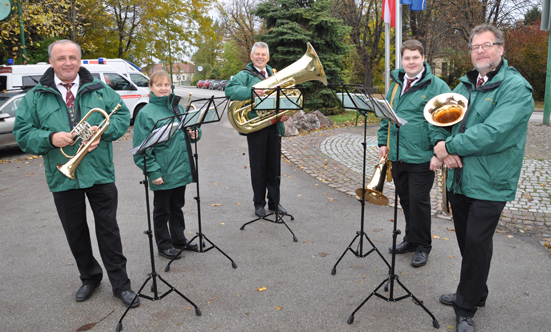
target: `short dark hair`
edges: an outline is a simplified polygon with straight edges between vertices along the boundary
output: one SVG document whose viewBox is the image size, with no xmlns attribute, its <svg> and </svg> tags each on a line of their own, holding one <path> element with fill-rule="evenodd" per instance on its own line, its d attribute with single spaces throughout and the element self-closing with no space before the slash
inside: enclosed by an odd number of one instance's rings
<svg viewBox="0 0 551 332">
<path fill-rule="evenodd" d="M 503 32 L 491 24 L 485 23 L 477 26 L 471 30 L 469 41 L 469 47 L 472 46 L 472 41 L 476 35 L 489 31 L 493 33 L 495 37 L 496 41 L 494 41 L 498 44 L 504 45 L 504 37 Z"/>
<path fill-rule="evenodd" d="M 412 39 L 404 42 L 401 47 L 401 56 L 403 56 L 403 54 L 406 49 L 409 50 L 413 51 L 418 50 L 423 57 L 424 55 L 424 48 L 422 44 L 422 43 L 417 40 Z"/>
</svg>

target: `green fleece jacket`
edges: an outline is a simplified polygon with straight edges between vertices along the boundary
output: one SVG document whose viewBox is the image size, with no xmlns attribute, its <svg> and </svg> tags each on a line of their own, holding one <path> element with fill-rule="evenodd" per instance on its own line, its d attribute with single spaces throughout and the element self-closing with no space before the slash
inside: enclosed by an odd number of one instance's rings
<svg viewBox="0 0 551 332">
<path fill-rule="evenodd" d="M 433 148 L 437 141 L 438 132 L 445 131 L 445 129 L 434 126 L 428 123 L 424 117 L 423 111 L 426 103 L 435 96 L 452 91 L 445 82 L 432 74 L 430 66 L 424 62 L 425 71 L 422 75 L 421 80 L 412 86 L 401 96 L 405 73 L 403 68 L 398 69 L 391 72 L 393 82 L 387 94 L 386 99 L 391 102 L 392 92 L 396 85 L 398 86 L 392 105 L 394 110 L 398 117 L 408 121 L 406 124 L 400 127 L 400 135 L 399 140 L 400 144 L 399 155 L 399 159 L 407 163 L 418 164 L 429 162 L 433 155 Z M 396 153 L 397 131 L 396 126 L 390 125 L 390 136 L 389 159 L 396 162 Z M 388 120 L 382 119 L 380 127 L 378 131 L 378 146 L 387 146 L 388 128 Z"/>
<path fill-rule="evenodd" d="M 522 165 L 526 141 L 528 121 L 534 109 L 533 91 L 531 85 L 512 67 L 508 66 L 507 60 L 503 59 L 502 64 L 494 71 L 488 74 L 489 80 L 483 85 L 476 87 L 477 71 L 473 69 L 460 79 L 460 84 L 453 90 L 469 99 L 469 109 L 465 123 L 466 128 L 464 133 L 459 133 L 460 123 L 453 126 L 451 134 L 446 140 L 446 148 L 450 154 L 462 157 L 462 174 L 458 183 L 454 179 L 454 170 L 448 170 L 448 189 L 471 198 L 494 201 L 509 201 L 514 199 Z"/>
<path fill-rule="evenodd" d="M 258 83 L 262 80 L 246 70 L 242 70 L 234 76 L 231 80 L 226 83 L 225 94 L 232 100 L 242 101 L 251 99 L 251 87 Z M 285 127 L 282 122 L 278 122 L 277 125 L 278 134 L 282 136 L 285 132 Z M 251 111 L 248 113 L 249 119 L 257 117 L 256 111 Z M 272 76 L 272 68 L 266 64 L 266 70 L 269 76 Z M 256 71 L 252 63 L 248 63 L 246 68 L 253 71 Z"/>
<path fill-rule="evenodd" d="M 110 117 L 110 124 L 103 135 L 97 148 L 85 156 L 76 169 L 76 179 L 71 179 L 65 176 L 57 169 L 56 164 L 65 164 L 68 160 L 59 149 L 51 144 L 50 136 L 57 132 L 71 132 L 68 109 L 60 93 L 55 86 L 53 67 L 49 68 L 41 78 L 39 84 L 29 91 L 23 99 L 17 111 L 14 127 L 14 134 L 21 150 L 36 155 L 43 155 L 47 183 L 51 192 L 59 192 L 73 189 L 88 188 L 98 184 L 107 184 L 115 181 L 115 176 L 112 141 L 116 140 L 124 135 L 129 127 L 130 119 L 130 113 L 120 96 L 112 89 L 102 82 L 94 78 L 86 68 L 81 67 L 79 71 L 80 83 L 78 92 L 75 98 L 75 124 L 79 122 L 92 108 L 99 108 L 109 114 L 119 103 L 122 107 Z M 91 126 L 98 125 L 104 120 L 104 116 L 98 112 L 94 112 L 86 120 Z M 66 154 L 75 155 L 81 140 L 77 144 L 63 148 Z"/>
<path fill-rule="evenodd" d="M 190 165 L 190 159 L 186 144 L 185 136 L 182 130 L 177 130 L 169 141 L 157 145 L 146 151 L 146 158 L 147 174 L 151 190 L 155 191 L 160 190 L 168 190 L 187 185 L 192 182 L 192 177 Z M 151 131 L 157 126 L 171 124 L 179 121 L 175 118 L 173 119 L 166 119 L 174 115 L 171 109 L 171 102 L 174 95 L 158 97 L 151 93 L 148 104 L 140 110 L 134 124 L 134 131 L 133 142 L 134 146 L 140 145 L 146 138 Z M 143 154 L 134 155 L 134 163 L 144 171 L 144 158 Z M 155 185 L 151 182 L 161 177 L 164 183 L 160 185 Z M 183 107 L 179 105 L 180 113 L 185 114 Z M 200 129 L 198 129 L 199 133 L 198 141 L 201 135 Z M 162 118 L 167 120 L 158 123 Z M 195 140 L 190 140 L 190 142 L 195 142 Z"/>
</svg>

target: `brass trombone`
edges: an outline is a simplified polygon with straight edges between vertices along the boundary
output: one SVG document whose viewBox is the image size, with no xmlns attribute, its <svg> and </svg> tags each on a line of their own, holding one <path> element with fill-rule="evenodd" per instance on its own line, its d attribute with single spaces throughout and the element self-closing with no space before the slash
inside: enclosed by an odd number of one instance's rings
<svg viewBox="0 0 551 332">
<path fill-rule="evenodd" d="M 75 175 L 76 169 L 82 160 L 87 154 L 90 147 L 93 143 L 99 140 L 110 124 L 110 118 L 121 106 L 119 103 L 112 111 L 109 115 L 103 110 L 99 108 L 92 108 L 86 115 L 75 127 L 70 133 L 76 137 L 70 145 L 74 145 L 80 139 L 81 143 L 75 155 L 71 156 L 67 155 L 63 150 L 63 148 L 60 148 L 61 153 L 66 157 L 70 159 L 69 161 L 62 165 L 57 165 L 57 168 L 66 176 L 72 179 L 76 179 Z M 92 132 L 90 124 L 86 120 L 93 112 L 100 112 L 105 118 L 103 122 L 99 124 L 96 130 Z"/>
</svg>

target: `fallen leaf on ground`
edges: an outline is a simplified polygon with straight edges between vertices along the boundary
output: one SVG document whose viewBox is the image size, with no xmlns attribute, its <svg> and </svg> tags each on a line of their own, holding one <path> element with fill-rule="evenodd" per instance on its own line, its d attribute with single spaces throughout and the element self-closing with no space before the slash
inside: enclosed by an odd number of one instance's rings
<svg viewBox="0 0 551 332">
<path fill-rule="evenodd" d="M 508 231 L 499 229 L 495 229 L 497 230 L 494 232 L 499 233 L 503 234 L 508 233 Z"/>
<path fill-rule="evenodd" d="M 513 235 L 509 235 L 506 237 L 510 238 L 513 238 Z"/>
<path fill-rule="evenodd" d="M 211 204 L 211 206 L 215 207 L 216 206 L 220 206 L 223 204 Z"/>
<path fill-rule="evenodd" d="M 321 252 L 318 254 L 322 257 L 324 257 L 328 255 L 328 254 Z"/>
<path fill-rule="evenodd" d="M 452 255 L 447 256 L 450 258 L 456 258 Z"/>
<path fill-rule="evenodd" d="M 379 232 L 384 230 L 382 228 L 378 228 L 373 230 L 375 231 L 373 232 Z"/>
<path fill-rule="evenodd" d="M 276 306 L 277 311 L 278 310 L 281 310 L 284 309 L 280 306 Z"/>
<path fill-rule="evenodd" d="M 447 227 L 447 230 L 450 231 L 454 231 L 456 230 L 452 228 L 451 230 L 450 227 Z"/>
<path fill-rule="evenodd" d="M 258 286 L 257 291 L 261 292 L 267 290 L 267 288 L 265 287 L 259 287 Z"/>
<path fill-rule="evenodd" d="M 440 237 L 436 235 L 435 236 L 434 234 L 430 236 L 435 239 L 440 239 Z"/>
</svg>

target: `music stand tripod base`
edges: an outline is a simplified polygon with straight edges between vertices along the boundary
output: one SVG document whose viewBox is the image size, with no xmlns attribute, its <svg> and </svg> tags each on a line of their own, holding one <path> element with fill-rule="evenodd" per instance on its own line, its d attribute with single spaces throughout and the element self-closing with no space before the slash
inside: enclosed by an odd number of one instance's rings
<svg viewBox="0 0 551 332">
<path fill-rule="evenodd" d="M 274 212 L 272 212 L 263 217 L 259 217 L 244 224 L 240 227 L 240 230 L 244 230 L 245 226 L 247 225 L 255 222 L 262 219 L 276 224 L 283 224 L 291 233 L 293 237 L 293 242 L 298 242 L 297 238 L 293 232 L 285 222 L 283 219 L 284 216 L 289 216 L 292 222 L 295 218 L 291 215 L 287 213 L 288 214 L 281 214 Z M 268 217 L 272 215 L 275 215 L 275 220 L 273 220 L 266 217 Z"/>
</svg>

